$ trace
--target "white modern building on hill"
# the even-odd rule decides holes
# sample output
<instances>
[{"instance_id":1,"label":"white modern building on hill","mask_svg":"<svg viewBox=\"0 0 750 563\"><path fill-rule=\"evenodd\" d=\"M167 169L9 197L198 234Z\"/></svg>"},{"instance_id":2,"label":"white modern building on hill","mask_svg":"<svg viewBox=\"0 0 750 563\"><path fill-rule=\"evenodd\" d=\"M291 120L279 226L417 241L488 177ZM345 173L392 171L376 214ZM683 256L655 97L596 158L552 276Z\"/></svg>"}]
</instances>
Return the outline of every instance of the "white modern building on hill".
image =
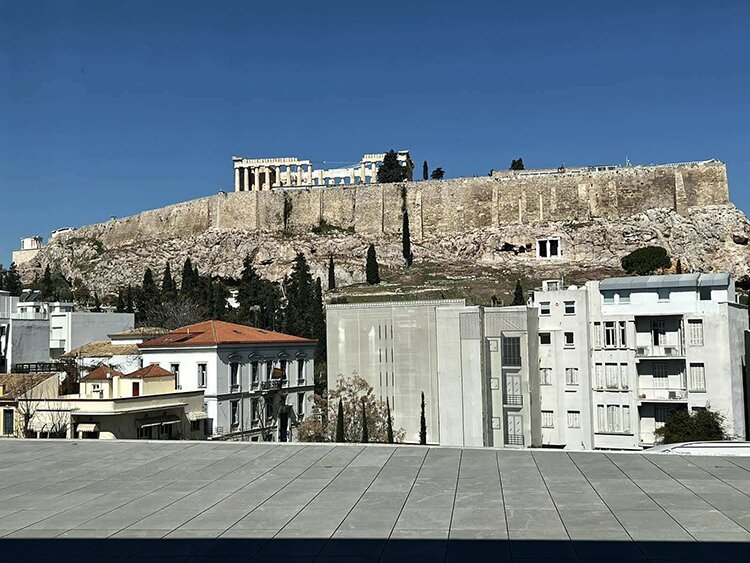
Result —
<instances>
[{"instance_id":1,"label":"white modern building on hill","mask_svg":"<svg viewBox=\"0 0 750 563\"><path fill-rule=\"evenodd\" d=\"M214 438L259 441L287 441L294 438L293 429L309 409L314 386L314 356L316 341L298 337L220 321L207 321L175 330L139 345L144 366L155 364L175 374L176 390L203 390L210 424L208 434Z\"/></svg>"}]
</instances>

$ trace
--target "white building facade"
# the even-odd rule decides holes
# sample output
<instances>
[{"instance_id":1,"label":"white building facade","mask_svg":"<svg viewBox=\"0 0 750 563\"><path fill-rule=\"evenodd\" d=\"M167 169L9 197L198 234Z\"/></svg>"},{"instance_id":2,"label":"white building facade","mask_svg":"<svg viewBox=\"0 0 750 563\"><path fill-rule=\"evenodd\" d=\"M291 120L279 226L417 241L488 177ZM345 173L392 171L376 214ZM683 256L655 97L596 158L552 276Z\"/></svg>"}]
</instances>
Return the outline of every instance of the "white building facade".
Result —
<instances>
[{"instance_id":1,"label":"white building facade","mask_svg":"<svg viewBox=\"0 0 750 563\"><path fill-rule=\"evenodd\" d=\"M155 364L174 373L176 389L184 391L203 390L206 410L209 421L208 435L214 438L257 441L289 441L294 439L294 429L312 406L311 401L314 388L314 356L316 341L219 321L209 321L179 329L139 345L144 367Z\"/></svg>"},{"instance_id":2,"label":"white building facade","mask_svg":"<svg viewBox=\"0 0 750 563\"><path fill-rule=\"evenodd\" d=\"M727 433L745 440L748 403L744 335L748 327L747 308L737 304L734 283L728 274L680 274L648 277L612 278L578 287L563 288L560 282L547 282L532 298L539 315L542 440L544 445L569 449L640 449L655 444L655 433L674 409L683 408L693 411L708 408L725 416Z\"/></svg>"}]
</instances>

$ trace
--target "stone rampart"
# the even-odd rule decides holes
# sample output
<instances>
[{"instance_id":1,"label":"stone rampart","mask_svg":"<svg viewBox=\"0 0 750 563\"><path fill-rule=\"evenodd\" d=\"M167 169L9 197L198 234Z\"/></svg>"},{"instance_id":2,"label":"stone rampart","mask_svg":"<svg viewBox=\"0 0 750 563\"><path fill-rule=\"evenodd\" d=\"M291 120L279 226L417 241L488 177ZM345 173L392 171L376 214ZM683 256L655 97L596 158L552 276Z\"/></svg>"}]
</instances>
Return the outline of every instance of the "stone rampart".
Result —
<instances>
[{"instance_id":1,"label":"stone rampart","mask_svg":"<svg viewBox=\"0 0 750 563\"><path fill-rule=\"evenodd\" d=\"M691 207L729 204L726 166L718 160L694 163L613 169L540 174L504 172L485 177L387 184L223 193L81 228L61 236L95 238L110 248L136 243L141 240L166 239L195 236L210 229L261 231L275 233L309 231L324 221L329 225L375 238L400 233L402 226L402 202L405 197L413 237L418 240L435 236L449 236L477 229L551 221L586 221L596 218L616 220L656 208L669 208L685 216Z\"/></svg>"}]
</instances>

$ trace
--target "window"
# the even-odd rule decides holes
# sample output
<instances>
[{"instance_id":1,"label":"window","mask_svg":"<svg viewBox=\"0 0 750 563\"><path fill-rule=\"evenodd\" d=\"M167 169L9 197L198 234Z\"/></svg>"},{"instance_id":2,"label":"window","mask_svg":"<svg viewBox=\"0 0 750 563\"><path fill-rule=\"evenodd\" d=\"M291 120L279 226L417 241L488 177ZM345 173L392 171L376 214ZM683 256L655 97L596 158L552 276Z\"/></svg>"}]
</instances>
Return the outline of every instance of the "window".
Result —
<instances>
[{"instance_id":1,"label":"window","mask_svg":"<svg viewBox=\"0 0 750 563\"><path fill-rule=\"evenodd\" d=\"M538 258L556 258L562 256L560 240L559 238L553 238L549 239L537 239L537 254Z\"/></svg>"},{"instance_id":2,"label":"window","mask_svg":"<svg viewBox=\"0 0 750 563\"><path fill-rule=\"evenodd\" d=\"M230 362L230 385L233 389L240 386L240 367L238 362Z\"/></svg>"},{"instance_id":3,"label":"window","mask_svg":"<svg viewBox=\"0 0 750 563\"><path fill-rule=\"evenodd\" d=\"M612 348L616 347L616 336L615 321L608 321L604 323L604 343L605 347Z\"/></svg>"},{"instance_id":4,"label":"window","mask_svg":"<svg viewBox=\"0 0 750 563\"><path fill-rule=\"evenodd\" d=\"M700 363L695 364L691 363L689 367L690 379L690 391L706 391L705 372L704 364Z\"/></svg>"},{"instance_id":5,"label":"window","mask_svg":"<svg viewBox=\"0 0 750 563\"><path fill-rule=\"evenodd\" d=\"M658 299L660 302L669 301L670 297L670 292L668 288L660 288L657 290L658 294Z\"/></svg>"},{"instance_id":6,"label":"window","mask_svg":"<svg viewBox=\"0 0 750 563\"><path fill-rule=\"evenodd\" d=\"M554 415L553 411L546 411L542 410L541 413L541 424L542 428L554 428Z\"/></svg>"},{"instance_id":7,"label":"window","mask_svg":"<svg viewBox=\"0 0 750 563\"><path fill-rule=\"evenodd\" d=\"M627 346L627 326L626 321L618 321L619 332L618 337L619 335L619 347L624 348Z\"/></svg>"},{"instance_id":8,"label":"window","mask_svg":"<svg viewBox=\"0 0 750 563\"><path fill-rule=\"evenodd\" d=\"M258 385L259 381L259 361L251 361L251 382L254 388Z\"/></svg>"},{"instance_id":9,"label":"window","mask_svg":"<svg viewBox=\"0 0 750 563\"><path fill-rule=\"evenodd\" d=\"M234 427L239 426L240 420L240 409L239 400L230 400L231 416L231 425Z\"/></svg>"},{"instance_id":10,"label":"window","mask_svg":"<svg viewBox=\"0 0 750 563\"><path fill-rule=\"evenodd\" d=\"M304 393L299 393L297 397L297 415L299 419L303 418L304 414Z\"/></svg>"},{"instance_id":11,"label":"window","mask_svg":"<svg viewBox=\"0 0 750 563\"><path fill-rule=\"evenodd\" d=\"M578 367L570 367L565 369L566 379L566 385L579 385Z\"/></svg>"},{"instance_id":12,"label":"window","mask_svg":"<svg viewBox=\"0 0 750 563\"><path fill-rule=\"evenodd\" d=\"M539 333L539 341L541 345L547 345L551 344L551 333L547 332L543 332Z\"/></svg>"},{"instance_id":13,"label":"window","mask_svg":"<svg viewBox=\"0 0 750 563\"><path fill-rule=\"evenodd\" d=\"M281 379L286 380L287 378L287 364L288 364L287 360L280 360Z\"/></svg>"},{"instance_id":14,"label":"window","mask_svg":"<svg viewBox=\"0 0 750 563\"><path fill-rule=\"evenodd\" d=\"M260 409L260 404L259 399L255 398L256 399L251 399L251 405L250 403L251 413L251 418L254 425L259 421L261 416Z\"/></svg>"},{"instance_id":15,"label":"window","mask_svg":"<svg viewBox=\"0 0 750 563\"><path fill-rule=\"evenodd\" d=\"M626 391L629 387L629 381L628 364L622 363L624 364L620 364L621 380L621 388Z\"/></svg>"},{"instance_id":16,"label":"window","mask_svg":"<svg viewBox=\"0 0 750 563\"><path fill-rule=\"evenodd\" d=\"M564 332L564 347L569 348L570 348L574 347L575 343L574 334L573 332Z\"/></svg>"},{"instance_id":17,"label":"window","mask_svg":"<svg viewBox=\"0 0 750 563\"><path fill-rule=\"evenodd\" d=\"M180 389L179 376L180 367L179 363L174 363L170 364L170 371L174 374L175 378L175 389Z\"/></svg>"},{"instance_id":18,"label":"window","mask_svg":"<svg viewBox=\"0 0 750 563\"><path fill-rule=\"evenodd\" d=\"M520 337L504 337L502 339L502 365L507 366L521 366L521 348Z\"/></svg>"},{"instance_id":19,"label":"window","mask_svg":"<svg viewBox=\"0 0 750 563\"><path fill-rule=\"evenodd\" d=\"M205 388L207 383L207 363L199 363L197 367L198 367L198 387Z\"/></svg>"},{"instance_id":20,"label":"window","mask_svg":"<svg viewBox=\"0 0 750 563\"><path fill-rule=\"evenodd\" d=\"M199 420L193 420L195 421L191 421L191 431L194 432L198 432L200 431L200 427L201 421Z\"/></svg>"},{"instance_id":21,"label":"window","mask_svg":"<svg viewBox=\"0 0 750 563\"><path fill-rule=\"evenodd\" d=\"M10 409L3 409L3 435L14 435L14 410Z\"/></svg>"},{"instance_id":22,"label":"window","mask_svg":"<svg viewBox=\"0 0 750 563\"><path fill-rule=\"evenodd\" d=\"M545 316L549 316L551 313L551 309L550 302L541 302L539 303L540 307L540 315Z\"/></svg>"},{"instance_id":23,"label":"window","mask_svg":"<svg viewBox=\"0 0 750 563\"><path fill-rule=\"evenodd\" d=\"M567 411L567 426L570 428L580 428L581 424L580 417L580 411Z\"/></svg>"},{"instance_id":24,"label":"window","mask_svg":"<svg viewBox=\"0 0 750 563\"><path fill-rule=\"evenodd\" d=\"M688 322L689 346L704 346L703 325L702 320L698 319L689 319Z\"/></svg>"},{"instance_id":25,"label":"window","mask_svg":"<svg viewBox=\"0 0 750 563\"><path fill-rule=\"evenodd\" d=\"M595 366L595 388L599 389L603 389L605 385L604 380L604 365L598 362Z\"/></svg>"},{"instance_id":26,"label":"window","mask_svg":"<svg viewBox=\"0 0 750 563\"><path fill-rule=\"evenodd\" d=\"M298 382L303 383L305 380L305 363L306 363L304 359L299 359L297 363L297 376Z\"/></svg>"},{"instance_id":27,"label":"window","mask_svg":"<svg viewBox=\"0 0 750 563\"><path fill-rule=\"evenodd\" d=\"M605 363L606 389L619 389L619 381L620 377L618 365L613 363Z\"/></svg>"},{"instance_id":28,"label":"window","mask_svg":"<svg viewBox=\"0 0 750 563\"><path fill-rule=\"evenodd\" d=\"M703 287L699 289L699 297L701 301L710 301L711 299L711 288L709 287Z\"/></svg>"},{"instance_id":29,"label":"window","mask_svg":"<svg viewBox=\"0 0 750 563\"><path fill-rule=\"evenodd\" d=\"M618 294L618 302L621 304L629 304L630 302L630 293L628 292L623 292Z\"/></svg>"},{"instance_id":30,"label":"window","mask_svg":"<svg viewBox=\"0 0 750 563\"><path fill-rule=\"evenodd\" d=\"M617 433L621 431L621 426L620 422L621 412L619 405L607 405L607 423L608 431Z\"/></svg>"},{"instance_id":31,"label":"window","mask_svg":"<svg viewBox=\"0 0 750 563\"><path fill-rule=\"evenodd\" d=\"M614 304L615 302L615 296L614 292L610 291L604 291L602 292L603 298L603 303L606 304Z\"/></svg>"},{"instance_id":32,"label":"window","mask_svg":"<svg viewBox=\"0 0 750 563\"><path fill-rule=\"evenodd\" d=\"M669 387L669 384L666 363L662 362L653 362L653 382L654 388L661 389L665 389Z\"/></svg>"},{"instance_id":33,"label":"window","mask_svg":"<svg viewBox=\"0 0 750 563\"><path fill-rule=\"evenodd\" d=\"M654 405L654 412L655 428L658 429L664 426L665 423L669 414L669 410L667 406L659 405Z\"/></svg>"},{"instance_id":34,"label":"window","mask_svg":"<svg viewBox=\"0 0 750 563\"><path fill-rule=\"evenodd\" d=\"M602 348L602 328L600 322L595 322L593 326L594 338L594 348Z\"/></svg>"},{"instance_id":35,"label":"window","mask_svg":"<svg viewBox=\"0 0 750 563\"><path fill-rule=\"evenodd\" d=\"M666 343L666 337L665 322L662 320L655 320L651 322L652 330L652 342L654 346L658 346L662 345Z\"/></svg>"},{"instance_id":36,"label":"window","mask_svg":"<svg viewBox=\"0 0 750 563\"><path fill-rule=\"evenodd\" d=\"M575 301L565 301L564 304L564 311L566 315L574 315L576 311L575 310Z\"/></svg>"},{"instance_id":37,"label":"window","mask_svg":"<svg viewBox=\"0 0 750 563\"><path fill-rule=\"evenodd\" d=\"M540 368L540 385L551 385L552 383L551 379L552 369L550 368Z\"/></svg>"},{"instance_id":38,"label":"window","mask_svg":"<svg viewBox=\"0 0 750 563\"><path fill-rule=\"evenodd\" d=\"M266 361L266 379L269 380L272 378L273 366L273 362L271 361Z\"/></svg>"},{"instance_id":39,"label":"window","mask_svg":"<svg viewBox=\"0 0 750 563\"><path fill-rule=\"evenodd\" d=\"M623 421L622 431L626 433L631 433L630 412L630 407L626 405L622 407L622 423Z\"/></svg>"}]
</instances>

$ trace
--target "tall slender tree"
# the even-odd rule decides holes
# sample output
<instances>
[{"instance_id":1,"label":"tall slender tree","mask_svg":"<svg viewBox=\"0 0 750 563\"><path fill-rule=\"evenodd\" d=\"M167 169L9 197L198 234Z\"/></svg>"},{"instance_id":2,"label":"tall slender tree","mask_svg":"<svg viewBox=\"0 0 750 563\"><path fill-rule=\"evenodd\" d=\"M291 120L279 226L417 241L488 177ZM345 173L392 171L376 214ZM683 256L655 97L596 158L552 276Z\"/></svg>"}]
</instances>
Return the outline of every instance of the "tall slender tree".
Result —
<instances>
[{"instance_id":1,"label":"tall slender tree","mask_svg":"<svg viewBox=\"0 0 750 563\"><path fill-rule=\"evenodd\" d=\"M394 441L393 429L391 412L390 408L389 399L387 396L386 401L386 407L387 419L386 423L387 443L393 443Z\"/></svg>"},{"instance_id":2,"label":"tall slender tree","mask_svg":"<svg viewBox=\"0 0 750 563\"><path fill-rule=\"evenodd\" d=\"M407 267L411 265L413 261L413 253L411 249L409 217L406 199L406 189L402 187L402 253Z\"/></svg>"},{"instance_id":3,"label":"tall slender tree","mask_svg":"<svg viewBox=\"0 0 750 563\"><path fill-rule=\"evenodd\" d=\"M385 154L382 165L380 167L377 172L377 181L380 183L391 183L404 181L408 179L409 171L406 167L402 166L398 159L397 153L392 149Z\"/></svg>"},{"instance_id":4,"label":"tall slender tree","mask_svg":"<svg viewBox=\"0 0 750 563\"><path fill-rule=\"evenodd\" d=\"M366 280L368 284L373 285L380 283L379 268L374 244L370 244L367 251L366 268Z\"/></svg>"},{"instance_id":5,"label":"tall slender tree","mask_svg":"<svg viewBox=\"0 0 750 563\"><path fill-rule=\"evenodd\" d=\"M54 299L54 287L52 277L51 269L49 265L47 265L44 272L41 284L42 299L48 301Z\"/></svg>"},{"instance_id":6,"label":"tall slender tree","mask_svg":"<svg viewBox=\"0 0 750 563\"><path fill-rule=\"evenodd\" d=\"M290 273L284 284L286 303L284 311L284 329L289 334L311 338L315 336L313 326L315 291L308 263L303 253L299 252L296 256Z\"/></svg>"},{"instance_id":7,"label":"tall slender tree","mask_svg":"<svg viewBox=\"0 0 750 563\"><path fill-rule=\"evenodd\" d=\"M316 278L313 303L311 305L311 330L312 338L317 339L318 343L316 347L315 358L316 365L320 365L326 362L327 354L325 308L323 302L322 286L320 278Z\"/></svg>"},{"instance_id":8,"label":"tall slender tree","mask_svg":"<svg viewBox=\"0 0 750 563\"><path fill-rule=\"evenodd\" d=\"M191 295L196 288L195 279L195 272L191 260L188 256L183 264L180 291L182 295Z\"/></svg>"},{"instance_id":9,"label":"tall slender tree","mask_svg":"<svg viewBox=\"0 0 750 563\"><path fill-rule=\"evenodd\" d=\"M93 306L91 310L93 312L99 313L102 312L101 302L98 295L98 292L94 292L94 299Z\"/></svg>"},{"instance_id":10,"label":"tall slender tree","mask_svg":"<svg viewBox=\"0 0 750 563\"><path fill-rule=\"evenodd\" d=\"M362 410L362 440L361 438L362 443L368 443L369 441L368 425L365 398L363 397L361 398Z\"/></svg>"},{"instance_id":11,"label":"tall slender tree","mask_svg":"<svg viewBox=\"0 0 750 563\"><path fill-rule=\"evenodd\" d=\"M338 411L337 413L336 436L336 442L341 443L345 442L344 433L344 419L343 404L342 399L339 399Z\"/></svg>"},{"instance_id":12,"label":"tall slender tree","mask_svg":"<svg viewBox=\"0 0 750 563\"><path fill-rule=\"evenodd\" d=\"M118 288L116 305L115 312L120 313L124 313L125 311L125 302L124 300L122 288Z\"/></svg>"},{"instance_id":13,"label":"tall slender tree","mask_svg":"<svg viewBox=\"0 0 750 563\"><path fill-rule=\"evenodd\" d=\"M125 313L134 313L134 303L133 290L131 285L129 284L126 291L125 296Z\"/></svg>"},{"instance_id":14,"label":"tall slender tree","mask_svg":"<svg viewBox=\"0 0 750 563\"><path fill-rule=\"evenodd\" d=\"M336 288L334 264L333 255L329 255L328 272L328 290L330 291Z\"/></svg>"},{"instance_id":15,"label":"tall slender tree","mask_svg":"<svg viewBox=\"0 0 750 563\"><path fill-rule=\"evenodd\" d=\"M161 295L163 301L172 301L176 295L176 283L172 275L169 262L167 262L162 276Z\"/></svg>"},{"instance_id":16,"label":"tall slender tree","mask_svg":"<svg viewBox=\"0 0 750 563\"><path fill-rule=\"evenodd\" d=\"M423 180L428 180L429 178L429 172L428 163L426 159L423 163Z\"/></svg>"},{"instance_id":17,"label":"tall slender tree","mask_svg":"<svg viewBox=\"0 0 750 563\"><path fill-rule=\"evenodd\" d=\"M11 296L20 296L23 289L23 285L15 263L13 261L4 275L4 289L9 292Z\"/></svg>"},{"instance_id":18,"label":"tall slender tree","mask_svg":"<svg viewBox=\"0 0 750 563\"><path fill-rule=\"evenodd\" d=\"M520 279L518 279L514 292L512 304L514 306L525 305L526 301Z\"/></svg>"},{"instance_id":19,"label":"tall slender tree","mask_svg":"<svg viewBox=\"0 0 750 563\"><path fill-rule=\"evenodd\" d=\"M427 445L427 429L426 425L425 404L424 391L421 394L421 403L420 426L420 432L419 436L421 445Z\"/></svg>"}]
</instances>

